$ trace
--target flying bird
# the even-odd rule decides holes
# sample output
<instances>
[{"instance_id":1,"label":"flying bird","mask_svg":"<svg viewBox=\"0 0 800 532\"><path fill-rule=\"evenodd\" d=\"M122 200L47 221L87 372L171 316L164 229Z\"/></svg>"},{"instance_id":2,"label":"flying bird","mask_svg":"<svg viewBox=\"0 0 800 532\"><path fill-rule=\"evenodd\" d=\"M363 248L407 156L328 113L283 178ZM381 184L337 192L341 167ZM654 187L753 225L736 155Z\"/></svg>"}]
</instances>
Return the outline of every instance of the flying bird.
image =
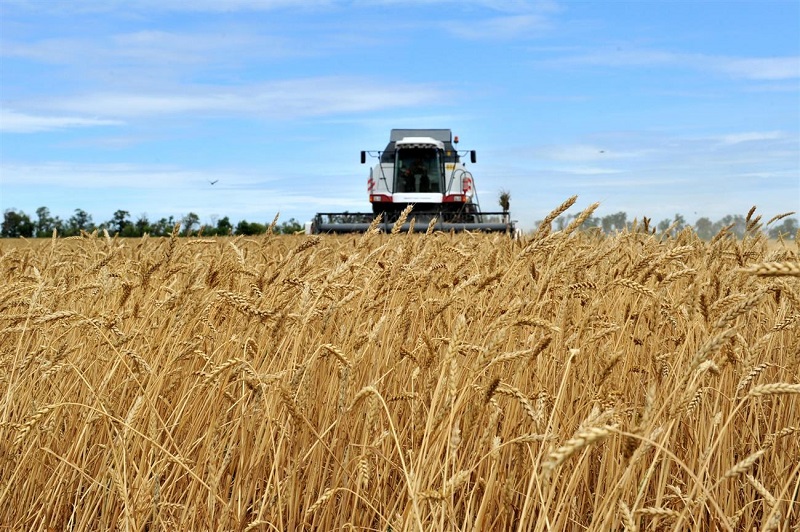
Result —
<instances>
[{"instance_id":1,"label":"flying bird","mask_svg":"<svg viewBox=\"0 0 800 532\"><path fill-rule=\"evenodd\" d=\"M220 180L216 179L218 180L210 181L211 186L212 185L216 184L216 183Z\"/></svg>"}]
</instances>

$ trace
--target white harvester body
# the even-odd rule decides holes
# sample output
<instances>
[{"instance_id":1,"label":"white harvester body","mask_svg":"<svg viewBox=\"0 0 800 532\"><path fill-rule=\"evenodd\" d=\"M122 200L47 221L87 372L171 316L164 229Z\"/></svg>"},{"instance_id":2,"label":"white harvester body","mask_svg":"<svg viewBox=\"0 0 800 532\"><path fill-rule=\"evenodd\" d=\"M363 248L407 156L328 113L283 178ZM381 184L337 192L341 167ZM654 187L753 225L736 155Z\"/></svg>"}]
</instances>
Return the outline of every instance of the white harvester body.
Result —
<instances>
[{"instance_id":1,"label":"white harvester body","mask_svg":"<svg viewBox=\"0 0 800 532\"><path fill-rule=\"evenodd\" d=\"M312 232L364 232L376 215L381 215L384 224L392 225L409 205L414 205L410 217L416 219L415 230L425 230L429 222L435 219L437 229L446 230L505 231L514 232L507 213L481 213L477 201L473 177L461 159L462 155L469 154L471 162L476 163L475 151L459 153L456 148L458 140L449 129L392 129L388 145L383 151L361 151L361 163L366 163L367 154L378 159L377 163L371 168L367 184L368 198L372 206L372 213L318 213L312 225Z\"/></svg>"}]
</instances>

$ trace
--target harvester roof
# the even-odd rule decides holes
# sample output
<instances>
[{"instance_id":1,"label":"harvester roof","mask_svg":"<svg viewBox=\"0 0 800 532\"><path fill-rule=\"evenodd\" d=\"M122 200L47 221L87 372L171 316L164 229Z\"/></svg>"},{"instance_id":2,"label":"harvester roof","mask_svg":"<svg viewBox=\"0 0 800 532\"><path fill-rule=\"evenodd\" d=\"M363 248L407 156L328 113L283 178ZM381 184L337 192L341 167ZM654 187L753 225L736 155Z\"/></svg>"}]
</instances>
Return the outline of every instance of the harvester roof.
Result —
<instances>
[{"instance_id":1,"label":"harvester roof","mask_svg":"<svg viewBox=\"0 0 800 532\"><path fill-rule=\"evenodd\" d=\"M381 163L390 163L394 161L395 153L395 149L409 146L403 146L399 143L404 140L425 138L428 142L432 140L439 143L437 146L445 151L445 162L458 162L459 159L457 151L452 141L452 131L449 129L392 129L389 142L381 155ZM429 143L424 147L432 147Z\"/></svg>"},{"instance_id":2,"label":"harvester roof","mask_svg":"<svg viewBox=\"0 0 800 532\"><path fill-rule=\"evenodd\" d=\"M410 137L427 137L447 143L452 141L452 133L450 129L391 129L390 141L396 141Z\"/></svg>"},{"instance_id":3,"label":"harvester roof","mask_svg":"<svg viewBox=\"0 0 800 532\"><path fill-rule=\"evenodd\" d=\"M444 147L444 143L431 137L406 137L396 141L395 144L396 149L411 148L437 148L443 151Z\"/></svg>"}]
</instances>

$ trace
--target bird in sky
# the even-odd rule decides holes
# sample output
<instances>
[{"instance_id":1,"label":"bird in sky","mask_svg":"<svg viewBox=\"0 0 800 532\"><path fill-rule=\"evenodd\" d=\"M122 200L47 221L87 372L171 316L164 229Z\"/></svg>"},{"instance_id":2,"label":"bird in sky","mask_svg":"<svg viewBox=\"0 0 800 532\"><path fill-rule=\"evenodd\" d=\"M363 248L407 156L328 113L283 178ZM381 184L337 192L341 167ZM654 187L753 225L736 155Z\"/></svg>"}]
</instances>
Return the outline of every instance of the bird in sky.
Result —
<instances>
[{"instance_id":1,"label":"bird in sky","mask_svg":"<svg viewBox=\"0 0 800 532\"><path fill-rule=\"evenodd\" d=\"M216 184L216 183L220 180L216 179L218 180L210 181L211 186L212 185Z\"/></svg>"}]
</instances>

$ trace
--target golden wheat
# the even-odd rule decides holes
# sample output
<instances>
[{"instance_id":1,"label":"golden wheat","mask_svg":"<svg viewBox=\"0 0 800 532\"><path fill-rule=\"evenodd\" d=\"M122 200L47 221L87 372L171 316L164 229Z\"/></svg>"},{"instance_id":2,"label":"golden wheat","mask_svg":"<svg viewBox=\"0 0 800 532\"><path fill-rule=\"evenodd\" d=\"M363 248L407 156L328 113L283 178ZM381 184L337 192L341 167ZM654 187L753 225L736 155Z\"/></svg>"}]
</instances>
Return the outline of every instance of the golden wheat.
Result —
<instances>
[{"instance_id":1,"label":"golden wheat","mask_svg":"<svg viewBox=\"0 0 800 532\"><path fill-rule=\"evenodd\" d=\"M406 212L387 235L373 228L362 236L284 236L270 231L259 237L179 238L177 227L169 237L128 240L95 233L68 239L0 240L0 527L23 530L147 529L152 530L619 530L795 530L800 524L797 491L800 480L800 280L797 275L798 250L760 237L760 216L750 212L746 238L737 241L728 228L706 243L690 230L654 235L647 222L609 236L578 228L598 207L590 204L561 232L550 224L577 201L572 197L550 213L534 234L516 241L500 235L438 233L432 223L424 234L401 234Z\"/></svg>"}]
</instances>

